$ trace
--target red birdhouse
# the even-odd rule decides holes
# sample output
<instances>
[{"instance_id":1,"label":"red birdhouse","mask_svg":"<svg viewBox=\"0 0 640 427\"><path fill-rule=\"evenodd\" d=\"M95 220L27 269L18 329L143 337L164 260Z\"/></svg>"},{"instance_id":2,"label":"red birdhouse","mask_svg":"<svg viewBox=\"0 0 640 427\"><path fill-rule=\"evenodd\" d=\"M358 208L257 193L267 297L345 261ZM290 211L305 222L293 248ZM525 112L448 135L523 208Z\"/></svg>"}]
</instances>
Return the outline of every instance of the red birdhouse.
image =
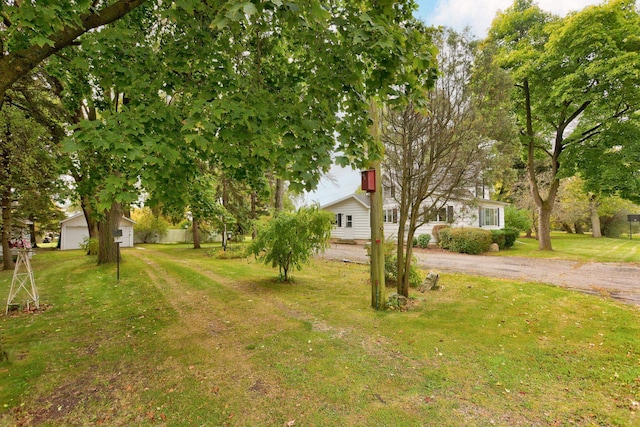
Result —
<instances>
[{"instance_id":1,"label":"red birdhouse","mask_svg":"<svg viewBox=\"0 0 640 427\"><path fill-rule=\"evenodd\" d=\"M375 169L369 169L371 170L361 171L361 180L362 178L361 184L362 190L368 192L376 192L375 173Z\"/></svg>"}]
</instances>

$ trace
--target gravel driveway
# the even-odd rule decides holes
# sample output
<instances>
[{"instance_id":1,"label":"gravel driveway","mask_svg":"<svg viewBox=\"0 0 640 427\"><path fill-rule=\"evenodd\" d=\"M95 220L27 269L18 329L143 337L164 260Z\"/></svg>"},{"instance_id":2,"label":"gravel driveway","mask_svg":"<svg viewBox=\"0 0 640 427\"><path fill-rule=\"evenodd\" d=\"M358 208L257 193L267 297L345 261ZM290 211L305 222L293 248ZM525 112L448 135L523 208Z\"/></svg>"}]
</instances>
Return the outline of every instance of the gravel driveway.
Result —
<instances>
[{"instance_id":1,"label":"gravel driveway","mask_svg":"<svg viewBox=\"0 0 640 427\"><path fill-rule=\"evenodd\" d=\"M592 294L598 294L605 290L614 299L640 307L640 265L625 263L611 263L581 262L547 259L458 254L434 250L413 249L421 268L430 270L454 272L492 277L547 283ZM362 245L332 244L323 256L324 258L363 263L368 263L365 249Z\"/></svg>"}]
</instances>

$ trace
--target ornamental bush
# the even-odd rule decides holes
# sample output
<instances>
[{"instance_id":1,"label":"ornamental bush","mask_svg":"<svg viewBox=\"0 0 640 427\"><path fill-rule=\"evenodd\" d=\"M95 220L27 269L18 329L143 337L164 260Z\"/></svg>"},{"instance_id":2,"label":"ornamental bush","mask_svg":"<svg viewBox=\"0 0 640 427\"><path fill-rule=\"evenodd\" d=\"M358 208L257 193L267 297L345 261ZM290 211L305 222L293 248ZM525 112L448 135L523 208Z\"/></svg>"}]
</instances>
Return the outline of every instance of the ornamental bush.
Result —
<instances>
[{"instance_id":1,"label":"ornamental bush","mask_svg":"<svg viewBox=\"0 0 640 427\"><path fill-rule=\"evenodd\" d=\"M431 239L431 235L429 234L422 234L418 236L417 241L417 245L421 248L427 248L429 243Z\"/></svg>"},{"instance_id":2,"label":"ornamental bush","mask_svg":"<svg viewBox=\"0 0 640 427\"><path fill-rule=\"evenodd\" d=\"M448 228L439 230L440 242L440 246L444 249L454 252L472 254L479 254L488 251L489 247L492 242L492 236L490 231L474 228Z\"/></svg>"},{"instance_id":3,"label":"ornamental bush","mask_svg":"<svg viewBox=\"0 0 640 427\"><path fill-rule=\"evenodd\" d=\"M259 224L258 229L258 235L249 248L250 252L263 262L279 268L280 276L283 281L288 281L288 277L291 266L300 271L303 263L307 263L313 255L326 249L331 234L333 215L314 206L309 208L301 208L295 213L283 211L276 213L274 217Z\"/></svg>"}]
</instances>

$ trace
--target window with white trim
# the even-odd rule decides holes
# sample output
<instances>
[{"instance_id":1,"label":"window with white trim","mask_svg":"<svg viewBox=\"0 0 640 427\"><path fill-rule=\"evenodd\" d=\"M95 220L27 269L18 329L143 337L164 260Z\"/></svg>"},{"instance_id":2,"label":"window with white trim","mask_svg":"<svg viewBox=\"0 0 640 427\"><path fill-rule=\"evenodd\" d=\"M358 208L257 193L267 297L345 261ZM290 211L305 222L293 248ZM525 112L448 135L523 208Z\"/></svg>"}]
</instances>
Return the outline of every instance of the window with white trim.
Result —
<instances>
[{"instance_id":1,"label":"window with white trim","mask_svg":"<svg viewBox=\"0 0 640 427\"><path fill-rule=\"evenodd\" d=\"M480 219L479 223L480 227L487 226L500 226L499 208L488 208L480 208Z\"/></svg>"},{"instance_id":2,"label":"window with white trim","mask_svg":"<svg viewBox=\"0 0 640 427\"><path fill-rule=\"evenodd\" d=\"M346 215L346 228L352 228L353 224L352 217L352 215Z\"/></svg>"},{"instance_id":3,"label":"window with white trim","mask_svg":"<svg viewBox=\"0 0 640 427\"><path fill-rule=\"evenodd\" d=\"M398 221L398 212L397 208L390 208L388 209L384 209L383 212L383 221L386 223L397 223Z\"/></svg>"},{"instance_id":4,"label":"window with white trim","mask_svg":"<svg viewBox=\"0 0 640 427\"><path fill-rule=\"evenodd\" d=\"M444 206L438 209L424 209L424 222L444 222L453 223L453 206Z\"/></svg>"}]
</instances>

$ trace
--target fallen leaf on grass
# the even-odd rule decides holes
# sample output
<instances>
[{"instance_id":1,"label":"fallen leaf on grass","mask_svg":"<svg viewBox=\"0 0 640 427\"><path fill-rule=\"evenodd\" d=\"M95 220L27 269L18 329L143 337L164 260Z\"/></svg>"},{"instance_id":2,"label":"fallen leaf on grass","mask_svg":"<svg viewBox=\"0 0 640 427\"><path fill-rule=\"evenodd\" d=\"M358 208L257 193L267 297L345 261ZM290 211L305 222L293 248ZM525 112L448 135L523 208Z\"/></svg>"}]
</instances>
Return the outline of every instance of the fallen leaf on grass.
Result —
<instances>
[{"instance_id":1,"label":"fallen leaf on grass","mask_svg":"<svg viewBox=\"0 0 640 427\"><path fill-rule=\"evenodd\" d=\"M291 420L287 422L285 422L284 426L287 427L291 427L295 425L295 421L297 420L294 419L292 420Z\"/></svg>"}]
</instances>

